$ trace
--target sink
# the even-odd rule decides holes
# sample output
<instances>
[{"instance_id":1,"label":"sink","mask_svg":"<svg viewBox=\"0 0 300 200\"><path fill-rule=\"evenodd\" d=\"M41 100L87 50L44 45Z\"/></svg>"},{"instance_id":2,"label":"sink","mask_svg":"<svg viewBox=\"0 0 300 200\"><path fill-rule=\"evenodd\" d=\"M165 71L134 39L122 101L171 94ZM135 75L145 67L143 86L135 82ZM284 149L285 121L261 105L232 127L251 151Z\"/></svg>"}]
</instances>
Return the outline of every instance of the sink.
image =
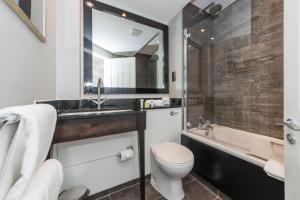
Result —
<instances>
[{"instance_id":1,"label":"sink","mask_svg":"<svg viewBox=\"0 0 300 200\"><path fill-rule=\"evenodd\" d=\"M62 113L57 116L84 116L95 115L99 115L115 113L129 112L133 110L127 109L125 110L107 110L91 111L75 112Z\"/></svg>"}]
</instances>

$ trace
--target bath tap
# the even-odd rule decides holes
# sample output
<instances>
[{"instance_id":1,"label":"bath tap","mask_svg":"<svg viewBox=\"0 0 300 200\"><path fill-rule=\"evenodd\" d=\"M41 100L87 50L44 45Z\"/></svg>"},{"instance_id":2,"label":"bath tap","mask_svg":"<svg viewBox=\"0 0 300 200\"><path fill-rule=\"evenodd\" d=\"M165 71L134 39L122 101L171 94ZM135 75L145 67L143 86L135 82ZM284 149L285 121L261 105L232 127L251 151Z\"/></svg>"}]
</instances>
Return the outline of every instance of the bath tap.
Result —
<instances>
[{"instance_id":1,"label":"bath tap","mask_svg":"<svg viewBox=\"0 0 300 200\"><path fill-rule=\"evenodd\" d=\"M105 98L101 100L101 87L103 86L103 82L101 78L98 79L97 88L97 101L91 98L90 100L96 104L97 104L97 109L101 109L101 105L106 101L108 100Z\"/></svg>"},{"instance_id":2,"label":"bath tap","mask_svg":"<svg viewBox=\"0 0 300 200\"><path fill-rule=\"evenodd\" d=\"M213 127L211 124L212 123L208 120L204 120L204 118L200 116L199 119L200 121L198 125L198 130L199 130L205 131L205 136L209 136L211 133L211 137L214 138Z\"/></svg>"},{"instance_id":3,"label":"bath tap","mask_svg":"<svg viewBox=\"0 0 300 200\"><path fill-rule=\"evenodd\" d=\"M198 130L209 130L207 129L212 128L211 125L210 121L208 120L205 121L203 117L200 116L199 119L200 121L198 125Z\"/></svg>"}]
</instances>

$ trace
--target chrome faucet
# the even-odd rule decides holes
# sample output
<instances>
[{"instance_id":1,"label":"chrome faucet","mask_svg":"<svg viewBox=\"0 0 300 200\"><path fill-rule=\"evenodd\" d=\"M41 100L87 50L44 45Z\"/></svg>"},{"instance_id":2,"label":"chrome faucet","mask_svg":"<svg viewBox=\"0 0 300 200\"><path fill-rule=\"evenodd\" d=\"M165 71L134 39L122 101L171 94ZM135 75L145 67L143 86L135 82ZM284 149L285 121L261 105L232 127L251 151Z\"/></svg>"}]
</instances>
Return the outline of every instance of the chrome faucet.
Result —
<instances>
[{"instance_id":1,"label":"chrome faucet","mask_svg":"<svg viewBox=\"0 0 300 200\"><path fill-rule=\"evenodd\" d=\"M198 126L198 130L209 130L207 129L211 128L211 124L209 120L207 120L205 121L203 117L200 116L199 119L200 120Z\"/></svg>"},{"instance_id":2,"label":"chrome faucet","mask_svg":"<svg viewBox=\"0 0 300 200\"><path fill-rule=\"evenodd\" d=\"M101 87L103 87L103 82L101 78L98 79L97 88L97 101L93 99L89 99L96 104L97 104L97 109L101 109L101 105L106 101L108 100L105 98L101 100Z\"/></svg>"},{"instance_id":3,"label":"chrome faucet","mask_svg":"<svg viewBox=\"0 0 300 200\"><path fill-rule=\"evenodd\" d=\"M198 130L205 131L205 136L209 137L207 136L209 136L213 139L215 138L214 133L214 128L209 120L204 120L204 118L200 116L199 119L200 121L198 125Z\"/></svg>"}]
</instances>

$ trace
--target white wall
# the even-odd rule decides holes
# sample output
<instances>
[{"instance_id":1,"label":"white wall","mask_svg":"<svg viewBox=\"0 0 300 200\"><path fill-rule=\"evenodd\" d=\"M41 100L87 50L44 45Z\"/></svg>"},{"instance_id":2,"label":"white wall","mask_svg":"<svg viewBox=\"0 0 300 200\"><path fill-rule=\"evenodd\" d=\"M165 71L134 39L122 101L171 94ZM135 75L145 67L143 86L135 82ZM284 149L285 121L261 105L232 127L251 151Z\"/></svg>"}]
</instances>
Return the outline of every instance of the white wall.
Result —
<instances>
[{"instance_id":1,"label":"white wall","mask_svg":"<svg viewBox=\"0 0 300 200\"><path fill-rule=\"evenodd\" d=\"M181 98L182 86L183 61L183 27L182 16L182 12L180 12L169 24L169 53L170 55L169 60L170 60L169 64L170 66L169 73L170 81L169 79L170 91L170 97L179 98ZM172 72L175 71L176 73L176 81L172 83Z\"/></svg>"},{"instance_id":2,"label":"white wall","mask_svg":"<svg viewBox=\"0 0 300 200\"><path fill-rule=\"evenodd\" d=\"M46 0L47 12L46 10L47 20L47 43L41 43L35 35L31 31L3 1L0 1L0 63L0 108L17 105L34 103L32 102L36 99L51 99L55 98L56 91L55 90L55 14L55 1L51 0Z\"/></svg>"},{"instance_id":3,"label":"white wall","mask_svg":"<svg viewBox=\"0 0 300 200\"><path fill-rule=\"evenodd\" d=\"M39 31L44 35L45 33L45 19L44 15L45 9L45 2L47 1L41 0L31 0L31 14L30 18L32 22Z\"/></svg>"},{"instance_id":4,"label":"white wall","mask_svg":"<svg viewBox=\"0 0 300 200\"><path fill-rule=\"evenodd\" d=\"M56 90L56 94L58 99L80 99L80 77L81 55L80 51L81 43L80 37L81 33L80 22L81 18L81 14L80 10L81 6L81 0L59 0L59 3L57 3L56 8L57 21L56 28L57 37L56 44Z\"/></svg>"}]
</instances>

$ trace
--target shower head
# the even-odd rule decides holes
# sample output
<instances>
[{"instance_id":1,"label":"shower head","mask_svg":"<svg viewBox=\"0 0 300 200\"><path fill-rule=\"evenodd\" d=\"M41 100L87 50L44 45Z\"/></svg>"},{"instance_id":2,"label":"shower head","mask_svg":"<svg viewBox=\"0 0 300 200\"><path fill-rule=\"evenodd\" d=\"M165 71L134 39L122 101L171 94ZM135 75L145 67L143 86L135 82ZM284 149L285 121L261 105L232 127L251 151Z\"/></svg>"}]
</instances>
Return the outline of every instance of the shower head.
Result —
<instances>
[{"instance_id":1,"label":"shower head","mask_svg":"<svg viewBox=\"0 0 300 200\"><path fill-rule=\"evenodd\" d=\"M197 7L197 11L196 11L195 15L191 16L191 18L188 27L192 27L194 25L199 23L199 22L208 18L213 19L217 18L221 12L223 8L221 4L210 3L206 8L202 9L196 6Z\"/></svg>"},{"instance_id":2,"label":"shower head","mask_svg":"<svg viewBox=\"0 0 300 200\"><path fill-rule=\"evenodd\" d=\"M222 6L223 5L219 4L212 3L208 5L203 11L212 17L215 17L219 15L222 10Z\"/></svg>"},{"instance_id":3,"label":"shower head","mask_svg":"<svg viewBox=\"0 0 300 200\"><path fill-rule=\"evenodd\" d=\"M216 5L209 10L209 12L212 16L216 16L219 15L222 9L222 5L220 4L218 4Z\"/></svg>"}]
</instances>

